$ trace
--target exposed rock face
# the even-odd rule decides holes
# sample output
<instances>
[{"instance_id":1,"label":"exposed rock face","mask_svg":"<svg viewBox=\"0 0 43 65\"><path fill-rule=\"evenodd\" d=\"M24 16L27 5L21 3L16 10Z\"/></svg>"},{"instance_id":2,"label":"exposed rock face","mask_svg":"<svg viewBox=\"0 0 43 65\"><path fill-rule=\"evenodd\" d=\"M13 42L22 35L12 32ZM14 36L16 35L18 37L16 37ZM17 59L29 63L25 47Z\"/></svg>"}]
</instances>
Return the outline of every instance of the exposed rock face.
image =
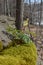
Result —
<instances>
[{"instance_id":1,"label":"exposed rock face","mask_svg":"<svg viewBox=\"0 0 43 65\"><path fill-rule=\"evenodd\" d=\"M11 25L14 29L15 25L12 24L14 23L15 19L11 17L5 16L4 15L0 16L0 41L2 41L4 46L7 46L9 41L10 42L12 40L8 36L6 32L6 29L7 29L8 25ZM5 31L5 33L3 31ZM6 33L6 34L5 34Z\"/></svg>"}]
</instances>

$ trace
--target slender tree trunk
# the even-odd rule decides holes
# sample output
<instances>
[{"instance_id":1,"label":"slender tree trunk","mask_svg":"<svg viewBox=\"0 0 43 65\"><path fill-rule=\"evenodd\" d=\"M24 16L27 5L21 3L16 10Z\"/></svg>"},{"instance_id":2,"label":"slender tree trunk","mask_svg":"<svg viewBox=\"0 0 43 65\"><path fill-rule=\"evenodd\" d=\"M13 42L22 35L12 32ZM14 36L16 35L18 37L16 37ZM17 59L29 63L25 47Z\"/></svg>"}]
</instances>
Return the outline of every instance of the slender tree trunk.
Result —
<instances>
[{"instance_id":1,"label":"slender tree trunk","mask_svg":"<svg viewBox=\"0 0 43 65\"><path fill-rule=\"evenodd\" d=\"M6 16L6 0L4 0L4 13Z\"/></svg>"},{"instance_id":2,"label":"slender tree trunk","mask_svg":"<svg viewBox=\"0 0 43 65\"><path fill-rule=\"evenodd\" d=\"M24 11L23 7L24 9L24 4L23 0L16 0L16 26L18 30L21 30L22 29L23 19L23 9Z\"/></svg>"},{"instance_id":3,"label":"slender tree trunk","mask_svg":"<svg viewBox=\"0 0 43 65\"><path fill-rule=\"evenodd\" d=\"M9 5L9 1L8 0L4 0L4 14L10 16L10 12Z\"/></svg>"},{"instance_id":4,"label":"slender tree trunk","mask_svg":"<svg viewBox=\"0 0 43 65\"><path fill-rule=\"evenodd\" d=\"M7 4L8 16L10 16L10 10L9 5L9 1L7 0Z\"/></svg>"}]
</instances>

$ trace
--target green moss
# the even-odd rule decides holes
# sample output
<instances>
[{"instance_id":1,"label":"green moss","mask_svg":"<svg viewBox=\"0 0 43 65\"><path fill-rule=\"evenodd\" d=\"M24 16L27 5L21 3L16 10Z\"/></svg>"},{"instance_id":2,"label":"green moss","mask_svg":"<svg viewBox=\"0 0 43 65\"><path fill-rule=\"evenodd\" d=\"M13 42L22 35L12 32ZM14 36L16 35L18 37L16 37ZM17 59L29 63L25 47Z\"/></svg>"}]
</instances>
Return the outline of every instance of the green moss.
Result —
<instances>
[{"instance_id":1,"label":"green moss","mask_svg":"<svg viewBox=\"0 0 43 65\"><path fill-rule=\"evenodd\" d=\"M12 56L0 56L0 65L19 65L19 63L18 59Z\"/></svg>"},{"instance_id":2,"label":"green moss","mask_svg":"<svg viewBox=\"0 0 43 65\"><path fill-rule=\"evenodd\" d=\"M26 61L20 58L12 56L7 55L7 57L5 54L4 56L0 56L0 65L26 65Z\"/></svg>"},{"instance_id":3,"label":"green moss","mask_svg":"<svg viewBox=\"0 0 43 65\"><path fill-rule=\"evenodd\" d=\"M24 44L24 45L18 45L14 47L10 47L10 48L3 50L2 54L3 54L3 56L6 55L8 57L8 55L11 56L12 59L15 59L15 58L13 58L13 57L16 57L18 62L20 63L18 65L36 65L36 59L37 59L37 52L36 52L36 46L33 44L33 42L30 43L29 44ZM10 63L11 61L9 57ZM14 61L13 63L15 62L16 63L15 60ZM4 60L4 62L6 61ZM15 63L14 65L16 65ZM14 56L12 57L12 56ZM23 59L21 60L21 59ZM6 58L6 57L5 57ZM7 61L7 60L6 60ZM2 61L3 62L3 61ZM4 65L4 64L3 65ZM5 64L6 65L6 64ZM8 65L9 65L9 64ZM12 64L13 65L13 64Z\"/></svg>"},{"instance_id":4,"label":"green moss","mask_svg":"<svg viewBox=\"0 0 43 65\"><path fill-rule=\"evenodd\" d=\"M13 28L9 27L7 30L8 33L14 36L13 40L12 38L13 42L16 42L13 44L17 43L16 44L18 43L18 44L22 43L25 44L23 43L27 44L30 40L31 41L28 34L26 34L19 30L17 30ZM17 42L19 41L20 43Z\"/></svg>"}]
</instances>

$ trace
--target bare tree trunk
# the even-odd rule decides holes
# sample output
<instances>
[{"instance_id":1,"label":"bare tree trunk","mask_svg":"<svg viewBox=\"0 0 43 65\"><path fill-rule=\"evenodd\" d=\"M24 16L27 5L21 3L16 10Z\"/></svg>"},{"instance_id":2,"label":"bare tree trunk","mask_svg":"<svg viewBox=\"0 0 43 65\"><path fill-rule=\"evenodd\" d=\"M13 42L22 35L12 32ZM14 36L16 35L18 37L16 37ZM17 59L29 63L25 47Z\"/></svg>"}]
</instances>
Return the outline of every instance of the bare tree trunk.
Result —
<instances>
[{"instance_id":1,"label":"bare tree trunk","mask_svg":"<svg viewBox=\"0 0 43 65\"><path fill-rule=\"evenodd\" d=\"M39 27L40 29L39 32L41 36L41 27L42 15L42 0L41 0L40 7L40 16Z\"/></svg>"},{"instance_id":2,"label":"bare tree trunk","mask_svg":"<svg viewBox=\"0 0 43 65\"><path fill-rule=\"evenodd\" d=\"M6 0L4 0L4 13L6 16Z\"/></svg>"},{"instance_id":3,"label":"bare tree trunk","mask_svg":"<svg viewBox=\"0 0 43 65\"><path fill-rule=\"evenodd\" d=\"M29 30L30 32L30 21L32 24L31 15L31 0L29 0L29 19L28 24Z\"/></svg>"},{"instance_id":4,"label":"bare tree trunk","mask_svg":"<svg viewBox=\"0 0 43 65\"><path fill-rule=\"evenodd\" d=\"M9 1L8 0L4 0L4 5L5 15L6 15L10 16L10 12L9 5Z\"/></svg>"},{"instance_id":5,"label":"bare tree trunk","mask_svg":"<svg viewBox=\"0 0 43 65\"><path fill-rule=\"evenodd\" d=\"M23 9L24 11L23 7L24 9L24 4L23 0L16 0L16 26L18 30L21 30L22 28L23 16Z\"/></svg>"},{"instance_id":6,"label":"bare tree trunk","mask_svg":"<svg viewBox=\"0 0 43 65\"><path fill-rule=\"evenodd\" d=\"M10 10L9 5L9 1L7 0L7 4L8 16L10 16Z\"/></svg>"},{"instance_id":7,"label":"bare tree trunk","mask_svg":"<svg viewBox=\"0 0 43 65\"><path fill-rule=\"evenodd\" d=\"M32 24L32 15L31 4L31 0L29 0L29 19L28 23L29 31L30 32L31 32L30 27L30 24ZM30 34L30 37L33 41L32 34L31 33Z\"/></svg>"}]
</instances>

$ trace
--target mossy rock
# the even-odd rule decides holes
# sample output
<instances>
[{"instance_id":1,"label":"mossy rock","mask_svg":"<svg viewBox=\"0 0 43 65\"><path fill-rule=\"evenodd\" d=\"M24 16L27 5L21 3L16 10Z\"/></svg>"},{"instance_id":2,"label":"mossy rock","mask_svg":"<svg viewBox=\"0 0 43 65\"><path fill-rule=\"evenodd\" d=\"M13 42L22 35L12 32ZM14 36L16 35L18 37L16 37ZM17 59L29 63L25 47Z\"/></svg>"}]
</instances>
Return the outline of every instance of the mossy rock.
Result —
<instances>
[{"instance_id":1,"label":"mossy rock","mask_svg":"<svg viewBox=\"0 0 43 65\"><path fill-rule=\"evenodd\" d=\"M5 54L4 56L0 56L0 65L26 65L25 59L24 61L23 59L16 57L7 55L7 57Z\"/></svg>"},{"instance_id":2,"label":"mossy rock","mask_svg":"<svg viewBox=\"0 0 43 65\"><path fill-rule=\"evenodd\" d=\"M36 60L37 60L37 51L36 51L36 47L33 42L29 43L29 44L17 45L13 47L11 47L2 51L2 54L4 56L6 55L7 57L9 58L10 61L9 64L11 61L16 58L12 58L15 57L18 58L18 60L17 60L19 62L19 64L14 64L14 62L17 63L17 62L15 62L15 60L14 60L14 62L12 63L12 65L36 65ZM8 57L8 55L11 56L12 60L10 60L10 58ZM5 65L10 65L5 63ZM5 59L4 59L4 62L5 62ZM6 62L8 62L7 59ZM3 63L2 65L4 65ZM12 57L12 56L14 56ZM19 59L20 58L20 60ZM23 61L23 60L25 60ZM6 58L6 57L5 57ZM1 60L1 59L0 59ZM22 59L22 60L21 59ZM3 62L3 61L2 61ZM25 64L24 64L25 63Z\"/></svg>"}]
</instances>

